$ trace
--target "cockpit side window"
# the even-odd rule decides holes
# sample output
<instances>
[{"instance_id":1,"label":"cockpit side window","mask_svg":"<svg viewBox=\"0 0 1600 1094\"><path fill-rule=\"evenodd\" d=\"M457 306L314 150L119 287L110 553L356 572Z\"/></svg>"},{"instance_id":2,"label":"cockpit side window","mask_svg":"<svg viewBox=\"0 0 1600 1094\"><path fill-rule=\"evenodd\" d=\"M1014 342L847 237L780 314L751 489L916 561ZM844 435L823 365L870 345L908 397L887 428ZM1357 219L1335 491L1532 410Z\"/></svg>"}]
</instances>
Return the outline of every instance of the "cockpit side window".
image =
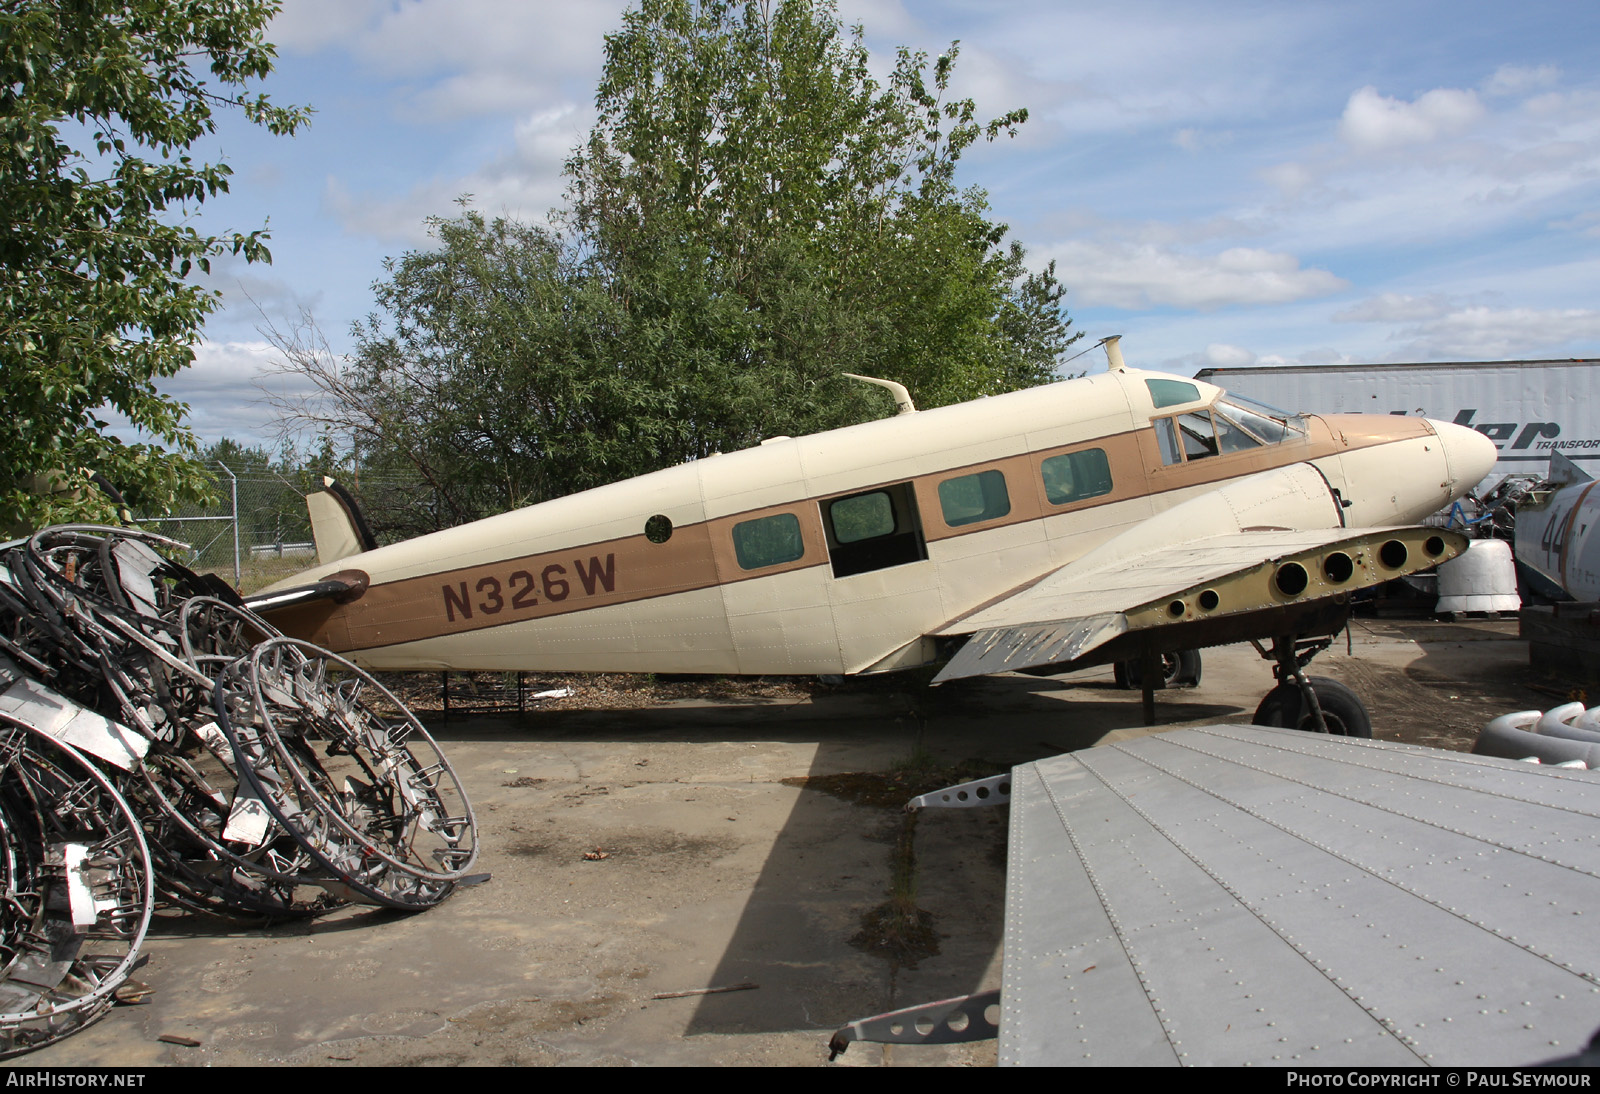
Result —
<instances>
[{"instance_id":1,"label":"cockpit side window","mask_svg":"<svg viewBox=\"0 0 1600 1094\"><path fill-rule=\"evenodd\" d=\"M1209 412L1201 411L1180 415L1176 420L1186 462L1191 462L1195 460L1218 454L1218 449L1215 429Z\"/></svg>"},{"instance_id":2,"label":"cockpit side window","mask_svg":"<svg viewBox=\"0 0 1600 1094\"><path fill-rule=\"evenodd\" d=\"M1215 424L1218 448L1223 453L1244 451L1261 446L1263 442L1229 419L1220 408L1215 408L1212 415Z\"/></svg>"},{"instance_id":3,"label":"cockpit side window","mask_svg":"<svg viewBox=\"0 0 1600 1094\"><path fill-rule=\"evenodd\" d=\"M1173 418L1161 418L1153 421L1152 425L1155 429L1163 463L1168 466L1176 465L1183 461L1177 438L1176 423Z\"/></svg>"},{"instance_id":4,"label":"cockpit side window","mask_svg":"<svg viewBox=\"0 0 1600 1094\"><path fill-rule=\"evenodd\" d=\"M1206 409L1155 420L1153 424L1164 464L1169 466L1182 462L1191 462L1213 456L1251 450L1261 446L1261 441L1224 415Z\"/></svg>"},{"instance_id":5,"label":"cockpit side window","mask_svg":"<svg viewBox=\"0 0 1600 1094\"><path fill-rule=\"evenodd\" d=\"M1255 407L1235 398L1221 398L1209 409L1192 411L1152 421L1163 463L1170 466L1212 456L1243 452L1304 437L1306 428L1303 419L1292 415L1276 416L1263 407Z\"/></svg>"},{"instance_id":6,"label":"cockpit side window","mask_svg":"<svg viewBox=\"0 0 1600 1094\"><path fill-rule=\"evenodd\" d=\"M1156 409L1181 405L1198 401L1201 397L1198 387L1192 383L1171 379L1146 378L1145 383Z\"/></svg>"}]
</instances>

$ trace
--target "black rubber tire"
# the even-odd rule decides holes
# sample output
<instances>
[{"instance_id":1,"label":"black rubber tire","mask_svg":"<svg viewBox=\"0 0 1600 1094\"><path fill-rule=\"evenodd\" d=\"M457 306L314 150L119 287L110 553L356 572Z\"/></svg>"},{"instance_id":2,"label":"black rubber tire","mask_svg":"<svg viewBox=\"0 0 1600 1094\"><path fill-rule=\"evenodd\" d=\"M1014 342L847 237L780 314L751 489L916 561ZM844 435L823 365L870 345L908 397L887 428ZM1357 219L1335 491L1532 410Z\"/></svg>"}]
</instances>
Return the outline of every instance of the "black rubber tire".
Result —
<instances>
[{"instance_id":1,"label":"black rubber tire","mask_svg":"<svg viewBox=\"0 0 1600 1094\"><path fill-rule=\"evenodd\" d=\"M1174 682L1178 685L1198 686L1200 682L1202 673L1202 660L1200 651L1195 649L1180 651L1178 672Z\"/></svg>"},{"instance_id":2,"label":"black rubber tire","mask_svg":"<svg viewBox=\"0 0 1600 1094\"><path fill-rule=\"evenodd\" d=\"M1162 654L1163 680L1158 690L1178 686L1195 686L1199 685L1202 669L1201 656L1199 650L1183 650ZM1127 690L1138 690L1142 683L1141 661L1137 660L1117 661L1114 666L1114 680L1118 687Z\"/></svg>"},{"instance_id":3,"label":"black rubber tire","mask_svg":"<svg viewBox=\"0 0 1600 1094\"><path fill-rule=\"evenodd\" d=\"M1333 679L1309 677L1331 735L1372 738L1371 718L1364 705L1351 689ZM1260 703L1252 720L1253 724L1314 731L1313 719L1297 684L1281 683L1272 689Z\"/></svg>"}]
</instances>

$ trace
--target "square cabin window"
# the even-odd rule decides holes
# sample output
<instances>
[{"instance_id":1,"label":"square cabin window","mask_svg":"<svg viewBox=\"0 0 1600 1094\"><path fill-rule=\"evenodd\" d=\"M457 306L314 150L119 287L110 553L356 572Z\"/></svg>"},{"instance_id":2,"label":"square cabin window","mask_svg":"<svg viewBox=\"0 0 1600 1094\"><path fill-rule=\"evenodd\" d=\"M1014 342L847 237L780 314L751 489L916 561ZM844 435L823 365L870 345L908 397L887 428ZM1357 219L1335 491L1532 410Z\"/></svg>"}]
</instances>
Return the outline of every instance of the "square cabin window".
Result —
<instances>
[{"instance_id":1,"label":"square cabin window","mask_svg":"<svg viewBox=\"0 0 1600 1094\"><path fill-rule=\"evenodd\" d=\"M733 527L732 534L738 564L742 569L750 570L799 560L805 551L798 518L794 514L781 513L737 524Z\"/></svg>"},{"instance_id":2,"label":"square cabin window","mask_svg":"<svg viewBox=\"0 0 1600 1094\"><path fill-rule=\"evenodd\" d=\"M1113 487L1108 458L1104 450L1097 448L1050 457L1042 461L1041 473L1049 502L1056 505L1063 505L1110 493Z\"/></svg>"},{"instance_id":3,"label":"square cabin window","mask_svg":"<svg viewBox=\"0 0 1600 1094\"><path fill-rule=\"evenodd\" d=\"M946 480L939 484L938 492L943 518L947 526L954 527L995 519L1009 514L1011 508L1003 474L995 469Z\"/></svg>"},{"instance_id":4,"label":"square cabin window","mask_svg":"<svg viewBox=\"0 0 1600 1094\"><path fill-rule=\"evenodd\" d=\"M897 530L893 504L887 492L875 491L838 499L829 504L828 512L835 539L839 544L849 544L892 534Z\"/></svg>"}]
</instances>

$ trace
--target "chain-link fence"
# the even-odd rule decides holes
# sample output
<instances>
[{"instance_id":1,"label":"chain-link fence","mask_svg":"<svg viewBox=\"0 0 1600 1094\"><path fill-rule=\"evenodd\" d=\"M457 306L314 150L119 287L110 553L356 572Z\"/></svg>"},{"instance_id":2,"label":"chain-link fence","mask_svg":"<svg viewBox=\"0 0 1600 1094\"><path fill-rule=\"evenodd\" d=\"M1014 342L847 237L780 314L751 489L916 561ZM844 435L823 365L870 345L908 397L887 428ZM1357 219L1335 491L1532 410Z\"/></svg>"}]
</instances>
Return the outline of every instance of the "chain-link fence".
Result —
<instances>
[{"instance_id":1,"label":"chain-link fence","mask_svg":"<svg viewBox=\"0 0 1600 1094\"><path fill-rule=\"evenodd\" d=\"M320 473L234 467L213 459L205 464L212 474L212 506L179 506L167 514L134 517L138 527L191 545L191 554L185 561L192 569L227 576L246 595L313 565L315 550L304 495L324 488ZM401 507L421 512L424 524L436 515L436 507L428 504L432 495L414 475L355 471L339 477L370 517L374 510L381 516ZM440 526L434 523L420 529L426 532ZM380 543L385 541L385 532L379 528Z\"/></svg>"},{"instance_id":2,"label":"chain-link fence","mask_svg":"<svg viewBox=\"0 0 1600 1094\"><path fill-rule=\"evenodd\" d=\"M186 562L192 569L232 576L233 583L248 592L313 564L315 552L302 486L281 474L261 469L236 471L215 460L207 465L213 474L212 493L217 500L213 505L180 507L162 516L135 518L139 527L190 544L192 551Z\"/></svg>"}]
</instances>

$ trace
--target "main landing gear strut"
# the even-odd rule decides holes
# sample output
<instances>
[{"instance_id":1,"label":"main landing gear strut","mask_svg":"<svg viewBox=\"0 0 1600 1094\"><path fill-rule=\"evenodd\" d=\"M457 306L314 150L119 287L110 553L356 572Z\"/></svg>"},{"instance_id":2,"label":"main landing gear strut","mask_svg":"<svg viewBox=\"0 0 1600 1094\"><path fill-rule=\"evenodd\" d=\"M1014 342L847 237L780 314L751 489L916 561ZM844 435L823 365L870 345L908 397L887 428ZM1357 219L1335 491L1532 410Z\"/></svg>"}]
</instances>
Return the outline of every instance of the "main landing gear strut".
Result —
<instances>
[{"instance_id":1,"label":"main landing gear strut","mask_svg":"<svg viewBox=\"0 0 1600 1094\"><path fill-rule=\"evenodd\" d=\"M1278 682L1259 705L1252 720L1257 725L1284 727L1337 735L1368 738L1372 736L1371 722L1366 708L1352 690L1332 679L1307 677L1303 670L1315 656L1331 644L1332 637L1309 639L1292 635L1274 637L1270 651L1254 638L1251 643L1265 660L1275 661L1274 674Z\"/></svg>"}]
</instances>

